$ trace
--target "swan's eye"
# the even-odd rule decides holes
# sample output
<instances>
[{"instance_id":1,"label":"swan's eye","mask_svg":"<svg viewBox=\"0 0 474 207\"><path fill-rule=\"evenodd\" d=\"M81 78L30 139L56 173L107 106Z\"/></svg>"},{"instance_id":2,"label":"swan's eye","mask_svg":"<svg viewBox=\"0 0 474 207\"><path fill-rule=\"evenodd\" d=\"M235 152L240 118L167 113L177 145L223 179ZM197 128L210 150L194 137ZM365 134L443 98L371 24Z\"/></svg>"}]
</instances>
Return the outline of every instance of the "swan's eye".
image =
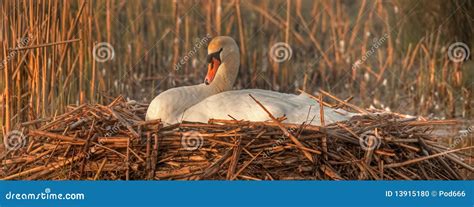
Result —
<instances>
[{"instance_id":1,"label":"swan's eye","mask_svg":"<svg viewBox=\"0 0 474 207\"><path fill-rule=\"evenodd\" d=\"M223 49L222 47L219 51L209 54L208 55L206 59L207 63L212 63L212 60L213 58L219 60L219 62L221 62L220 53L221 53Z\"/></svg>"},{"instance_id":2,"label":"swan's eye","mask_svg":"<svg viewBox=\"0 0 474 207\"><path fill-rule=\"evenodd\" d=\"M206 85L209 85L213 80L216 75L218 69L221 63L220 53L222 52L222 47L219 51L208 55L207 59L208 65L208 72L204 81Z\"/></svg>"}]
</instances>

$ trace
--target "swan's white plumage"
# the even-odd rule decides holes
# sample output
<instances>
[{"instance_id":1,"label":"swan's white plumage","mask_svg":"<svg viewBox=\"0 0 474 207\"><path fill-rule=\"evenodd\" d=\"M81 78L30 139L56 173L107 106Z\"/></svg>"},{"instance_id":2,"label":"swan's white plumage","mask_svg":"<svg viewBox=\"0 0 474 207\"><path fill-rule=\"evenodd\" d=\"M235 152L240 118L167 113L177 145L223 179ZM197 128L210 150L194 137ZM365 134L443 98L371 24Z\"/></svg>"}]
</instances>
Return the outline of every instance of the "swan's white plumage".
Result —
<instances>
[{"instance_id":1,"label":"swan's white plumage","mask_svg":"<svg viewBox=\"0 0 474 207\"><path fill-rule=\"evenodd\" d=\"M208 54L219 54L221 61L213 80L207 85L203 84L173 88L166 91L158 95L150 104L146 116L146 120L160 119L167 125L178 123L183 121L202 122L208 122L209 119L231 119L231 117L239 120L254 121L265 121L270 120L269 116L254 100L250 98L249 93L253 96L260 102L276 117L280 117L285 116L287 119L283 122L298 124L304 123L315 125L320 125L320 110L319 103L305 94L297 95L281 93L267 90L254 89L246 90L231 90L237 76L240 63L240 55L238 46L232 38L220 36L213 39L208 46ZM347 120L354 115L343 110L337 110L325 107L324 114L325 125L339 121Z\"/></svg>"},{"instance_id":2,"label":"swan's white plumage","mask_svg":"<svg viewBox=\"0 0 474 207\"><path fill-rule=\"evenodd\" d=\"M201 101L214 94L209 88L209 87L203 84L198 85L178 87L167 90L163 92L153 99L148 108L146 115L146 120L161 119L164 123L168 124L172 124L177 123L182 121L183 112Z\"/></svg>"},{"instance_id":3,"label":"swan's white plumage","mask_svg":"<svg viewBox=\"0 0 474 207\"><path fill-rule=\"evenodd\" d=\"M271 120L269 116L249 95L250 94L265 106L273 116L278 117L285 116L287 119L283 122L288 123L300 124L304 122L314 125L320 125L320 108L319 103L305 94L296 95L274 92L274 91L255 89L248 90L236 90L224 92L209 97L186 110L182 116L183 120L195 122L206 122L210 119L231 119L230 116L238 120L263 121ZM326 124L347 120L352 114L342 110L337 110L326 107L324 109L324 119Z\"/></svg>"}]
</instances>

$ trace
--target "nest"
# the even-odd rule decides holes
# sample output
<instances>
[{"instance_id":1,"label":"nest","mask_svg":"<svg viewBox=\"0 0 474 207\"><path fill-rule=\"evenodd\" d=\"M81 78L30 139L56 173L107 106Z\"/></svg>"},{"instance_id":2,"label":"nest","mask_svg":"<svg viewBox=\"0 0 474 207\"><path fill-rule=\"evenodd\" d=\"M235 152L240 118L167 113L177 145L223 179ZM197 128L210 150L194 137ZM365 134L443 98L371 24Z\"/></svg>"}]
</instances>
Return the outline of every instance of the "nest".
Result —
<instances>
[{"instance_id":1,"label":"nest","mask_svg":"<svg viewBox=\"0 0 474 207\"><path fill-rule=\"evenodd\" d=\"M432 134L433 125L445 125L454 123L450 121L432 121L409 117L392 113L381 113L367 112L350 120L321 127L303 124L299 125L285 124L281 123L282 118L276 118L269 114L272 120L267 122L250 122L234 120L209 120L208 124L196 123L183 123L176 125L163 127L159 120L153 121L143 121L147 105L118 98L108 105L83 105L70 108L69 112L53 118L33 121L22 124L24 130L17 143L22 144L1 154L2 167L1 180L35 180L39 179L58 180L251 180L410 180L414 179L433 180L454 180L467 179L466 172L474 172L473 167L463 160L472 157L464 153L469 147L458 149L450 149L443 146ZM256 100L264 110L266 109Z\"/></svg>"}]
</instances>

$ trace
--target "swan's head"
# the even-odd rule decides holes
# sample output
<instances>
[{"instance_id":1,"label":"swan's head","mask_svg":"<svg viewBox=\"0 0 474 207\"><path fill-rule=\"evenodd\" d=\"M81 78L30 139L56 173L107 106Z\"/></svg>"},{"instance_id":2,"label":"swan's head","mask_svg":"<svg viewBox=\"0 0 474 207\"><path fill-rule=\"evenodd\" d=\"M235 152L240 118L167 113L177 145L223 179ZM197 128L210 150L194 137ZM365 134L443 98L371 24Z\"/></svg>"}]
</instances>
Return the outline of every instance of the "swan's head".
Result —
<instances>
[{"instance_id":1,"label":"swan's head","mask_svg":"<svg viewBox=\"0 0 474 207\"><path fill-rule=\"evenodd\" d=\"M232 87L238 73L238 69L240 64L240 55L239 48L233 38L226 36L219 36L212 39L208 46L207 67L207 74L204 81L206 85L213 85L221 89L226 90Z\"/></svg>"}]
</instances>

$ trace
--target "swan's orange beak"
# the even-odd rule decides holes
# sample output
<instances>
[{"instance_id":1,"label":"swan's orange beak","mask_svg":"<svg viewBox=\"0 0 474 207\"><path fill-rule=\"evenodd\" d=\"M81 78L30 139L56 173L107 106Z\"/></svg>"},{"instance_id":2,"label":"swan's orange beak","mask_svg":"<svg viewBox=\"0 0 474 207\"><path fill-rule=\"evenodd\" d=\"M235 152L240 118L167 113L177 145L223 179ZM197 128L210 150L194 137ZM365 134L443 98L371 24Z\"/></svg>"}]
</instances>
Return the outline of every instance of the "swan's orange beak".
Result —
<instances>
[{"instance_id":1,"label":"swan's orange beak","mask_svg":"<svg viewBox=\"0 0 474 207\"><path fill-rule=\"evenodd\" d=\"M204 81L206 85L209 85L213 80L214 79L218 69L221 63L220 60L219 60L215 58L211 58L210 62L208 64L208 71Z\"/></svg>"}]
</instances>

